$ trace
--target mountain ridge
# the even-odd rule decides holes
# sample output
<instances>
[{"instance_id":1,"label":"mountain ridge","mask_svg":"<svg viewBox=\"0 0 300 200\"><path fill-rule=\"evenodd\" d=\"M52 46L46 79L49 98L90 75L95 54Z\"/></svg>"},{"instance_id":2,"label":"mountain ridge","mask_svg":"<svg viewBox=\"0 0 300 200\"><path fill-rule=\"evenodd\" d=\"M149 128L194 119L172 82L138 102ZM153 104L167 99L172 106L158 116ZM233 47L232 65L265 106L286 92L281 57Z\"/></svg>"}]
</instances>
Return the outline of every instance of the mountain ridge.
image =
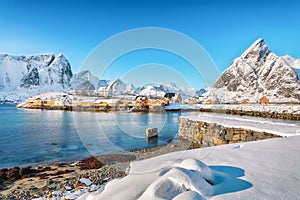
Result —
<instances>
[{"instance_id":1,"label":"mountain ridge","mask_svg":"<svg viewBox=\"0 0 300 200\"><path fill-rule=\"evenodd\" d=\"M69 61L65 57L65 56L61 53L56 56L53 54L45 54L24 56L20 56L4 54L0 54L0 101L5 102L5 101L12 102L18 102L36 94L46 92L60 92L67 91L71 86L71 80L73 75Z\"/></svg>"},{"instance_id":2,"label":"mountain ridge","mask_svg":"<svg viewBox=\"0 0 300 200\"><path fill-rule=\"evenodd\" d=\"M222 102L240 102L244 100L256 102L263 96L267 96L271 101L275 102L300 101L300 58L296 59L288 55L283 56L279 56L270 50L263 39L259 38L248 47L239 57L235 58L229 67L221 74L212 87L208 88L208 92L204 89L185 88L177 87L175 83L161 84L157 84L140 87L136 87L131 84L125 84L122 80L118 78L113 81L101 80L95 76L88 70L84 70L77 73L73 74L70 63L66 57L61 53L55 56L53 53L22 56L4 54L0 54L0 102L7 101L14 102L18 102L35 95L46 92L66 92L73 89L82 89L97 90L101 88L117 95L137 95L162 96L168 92L173 92L180 93L184 99L203 95L210 99Z\"/></svg>"},{"instance_id":3,"label":"mountain ridge","mask_svg":"<svg viewBox=\"0 0 300 200\"><path fill-rule=\"evenodd\" d=\"M276 102L296 101L300 101L300 84L299 77L295 71L296 67L296 62L297 60L289 56L277 56L274 52L270 51L262 38L259 38L240 56L233 60L231 64L221 75L209 90L208 97L217 101L224 102L239 102L246 100L256 102L263 96L267 96L271 101Z\"/></svg>"}]
</instances>

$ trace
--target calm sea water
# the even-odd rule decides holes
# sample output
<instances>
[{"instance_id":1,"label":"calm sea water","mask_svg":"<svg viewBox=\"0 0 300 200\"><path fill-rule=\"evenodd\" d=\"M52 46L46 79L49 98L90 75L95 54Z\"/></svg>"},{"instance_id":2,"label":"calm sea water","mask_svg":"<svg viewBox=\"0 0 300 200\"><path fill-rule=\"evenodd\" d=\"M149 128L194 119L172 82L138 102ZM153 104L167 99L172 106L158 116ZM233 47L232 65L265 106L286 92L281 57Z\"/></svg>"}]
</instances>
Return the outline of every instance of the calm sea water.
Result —
<instances>
[{"instance_id":1,"label":"calm sea water","mask_svg":"<svg viewBox=\"0 0 300 200\"><path fill-rule=\"evenodd\" d=\"M0 105L0 168L18 166L46 163L70 161L81 159L93 155L112 153L166 144L167 139L177 137L179 116L183 113L151 113L147 114L129 113L100 113L78 112L72 112L41 110L36 110L16 109L14 105ZM147 141L145 137L145 127L159 127L159 139Z\"/></svg>"}]
</instances>

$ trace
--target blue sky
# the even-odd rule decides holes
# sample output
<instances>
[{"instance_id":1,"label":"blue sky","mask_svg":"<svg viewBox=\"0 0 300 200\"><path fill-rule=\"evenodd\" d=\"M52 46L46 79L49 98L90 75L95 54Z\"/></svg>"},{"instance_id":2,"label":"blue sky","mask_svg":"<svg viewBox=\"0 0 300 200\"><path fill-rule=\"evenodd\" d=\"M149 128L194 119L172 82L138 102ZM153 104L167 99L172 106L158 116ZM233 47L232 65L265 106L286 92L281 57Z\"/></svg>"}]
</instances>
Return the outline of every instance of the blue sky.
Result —
<instances>
[{"instance_id":1,"label":"blue sky","mask_svg":"<svg viewBox=\"0 0 300 200\"><path fill-rule=\"evenodd\" d=\"M206 50L221 72L229 66L233 59L240 55L247 47L259 37L263 38L271 50L279 55L288 54L296 58L300 58L300 4L298 0L239 1L235 0L220 1L214 0L131 0L87 0L83 1L61 0L0 0L0 53L21 54L57 53L62 52L70 61L74 72L78 71L89 54L97 45L113 35L130 29L144 27L160 27L174 30L182 33L194 39ZM155 60L149 59L149 55L144 57L137 53L140 60L132 65L155 62L170 65L175 62L166 63L162 60L171 58L163 53ZM116 77L122 77L124 72L116 67L110 72L105 74L103 78L112 79ZM191 76L187 73L187 78L192 87L204 87L198 76ZM184 73L185 67L173 66L180 73ZM128 59L124 59L124 65L128 64ZM155 56L158 52L152 52Z\"/></svg>"}]
</instances>

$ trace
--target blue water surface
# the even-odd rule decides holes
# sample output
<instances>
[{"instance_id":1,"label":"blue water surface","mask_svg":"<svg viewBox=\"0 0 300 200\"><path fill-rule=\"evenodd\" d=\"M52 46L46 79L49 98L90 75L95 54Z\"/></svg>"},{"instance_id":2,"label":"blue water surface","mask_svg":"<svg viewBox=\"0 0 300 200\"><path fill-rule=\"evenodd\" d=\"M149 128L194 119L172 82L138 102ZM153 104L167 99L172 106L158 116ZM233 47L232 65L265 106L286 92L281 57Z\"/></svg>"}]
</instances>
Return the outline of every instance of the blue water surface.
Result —
<instances>
[{"instance_id":1,"label":"blue water surface","mask_svg":"<svg viewBox=\"0 0 300 200\"><path fill-rule=\"evenodd\" d=\"M13 105L0 105L0 168L18 166L34 165L37 164L73 161L93 155L98 155L161 145L166 144L168 139L177 137L179 116L187 114L173 112L155 113L105 113L81 112L58 111L42 110L18 109ZM147 140L145 137L145 127L155 127L159 128L159 135L158 140Z\"/></svg>"}]
</instances>

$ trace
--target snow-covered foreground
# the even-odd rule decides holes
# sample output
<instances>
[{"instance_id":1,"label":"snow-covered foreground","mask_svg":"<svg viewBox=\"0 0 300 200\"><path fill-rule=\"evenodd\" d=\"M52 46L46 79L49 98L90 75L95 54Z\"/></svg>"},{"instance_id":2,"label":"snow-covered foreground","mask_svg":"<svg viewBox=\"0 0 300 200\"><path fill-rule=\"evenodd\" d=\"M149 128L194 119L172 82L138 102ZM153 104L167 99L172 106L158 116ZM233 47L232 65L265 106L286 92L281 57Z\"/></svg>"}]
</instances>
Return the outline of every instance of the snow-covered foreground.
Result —
<instances>
[{"instance_id":1,"label":"snow-covered foreground","mask_svg":"<svg viewBox=\"0 0 300 200\"><path fill-rule=\"evenodd\" d=\"M121 179L109 182L100 194L95 194L87 193L80 197L79 200L108 199L120 199L124 200L147 199L172 199L176 200L201 199L287 199L298 199L300 195L299 185L300 179L300 171L299 167L300 159L299 153L300 149L300 136L291 136L293 137L271 139L240 144L235 144L171 153L141 161L132 162L129 175Z\"/></svg>"},{"instance_id":2,"label":"snow-covered foreground","mask_svg":"<svg viewBox=\"0 0 300 200\"><path fill-rule=\"evenodd\" d=\"M286 136L300 135L300 121L294 121L274 119L266 118L262 118L247 116L230 115L218 113L202 113L196 116L183 116L183 117L198 121L202 121L210 123L215 123L226 127L243 128L252 130L260 132L265 132L278 135L285 137Z\"/></svg>"}]
</instances>

